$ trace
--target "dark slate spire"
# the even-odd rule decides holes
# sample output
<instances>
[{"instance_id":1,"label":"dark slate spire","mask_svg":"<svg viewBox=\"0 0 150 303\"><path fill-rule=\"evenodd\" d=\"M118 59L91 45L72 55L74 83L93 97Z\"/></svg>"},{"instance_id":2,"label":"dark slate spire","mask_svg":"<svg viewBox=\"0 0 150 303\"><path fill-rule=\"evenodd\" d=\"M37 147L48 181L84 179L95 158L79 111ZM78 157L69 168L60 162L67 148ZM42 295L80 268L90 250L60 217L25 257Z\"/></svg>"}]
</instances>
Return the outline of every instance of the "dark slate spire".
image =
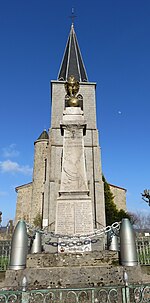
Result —
<instances>
[{"instance_id":1,"label":"dark slate spire","mask_svg":"<svg viewBox=\"0 0 150 303\"><path fill-rule=\"evenodd\" d=\"M37 140L49 139L49 138L48 134L46 130L44 130L40 135Z\"/></svg>"},{"instance_id":2,"label":"dark slate spire","mask_svg":"<svg viewBox=\"0 0 150 303\"><path fill-rule=\"evenodd\" d=\"M67 80L72 74L75 78L75 79L81 82L87 82L88 80L86 72L82 58L80 50L76 36L74 28L74 25L72 24L70 32L66 46L63 58L58 76L58 80L61 81L67 81Z\"/></svg>"}]
</instances>

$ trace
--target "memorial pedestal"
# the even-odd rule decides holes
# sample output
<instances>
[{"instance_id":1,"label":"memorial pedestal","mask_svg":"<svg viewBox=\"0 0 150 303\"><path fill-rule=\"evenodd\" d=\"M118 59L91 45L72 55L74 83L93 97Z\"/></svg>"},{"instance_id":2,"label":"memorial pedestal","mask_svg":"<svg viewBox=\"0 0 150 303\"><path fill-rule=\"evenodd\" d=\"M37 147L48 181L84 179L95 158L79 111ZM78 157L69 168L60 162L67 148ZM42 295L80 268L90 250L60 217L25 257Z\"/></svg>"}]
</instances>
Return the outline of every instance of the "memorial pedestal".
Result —
<instances>
[{"instance_id":1,"label":"memorial pedestal","mask_svg":"<svg viewBox=\"0 0 150 303\"><path fill-rule=\"evenodd\" d=\"M87 181L85 161L84 146L84 136L86 124L84 120L83 111L78 107L69 107L65 109L62 124L61 122L61 127L63 138L63 153L62 164L61 183L60 187L59 196L57 200L56 213L56 218L55 233L62 235L77 236L88 235L93 233L93 223L92 204L91 199L89 195L89 191ZM88 245L87 250L91 249Z\"/></svg>"}]
</instances>

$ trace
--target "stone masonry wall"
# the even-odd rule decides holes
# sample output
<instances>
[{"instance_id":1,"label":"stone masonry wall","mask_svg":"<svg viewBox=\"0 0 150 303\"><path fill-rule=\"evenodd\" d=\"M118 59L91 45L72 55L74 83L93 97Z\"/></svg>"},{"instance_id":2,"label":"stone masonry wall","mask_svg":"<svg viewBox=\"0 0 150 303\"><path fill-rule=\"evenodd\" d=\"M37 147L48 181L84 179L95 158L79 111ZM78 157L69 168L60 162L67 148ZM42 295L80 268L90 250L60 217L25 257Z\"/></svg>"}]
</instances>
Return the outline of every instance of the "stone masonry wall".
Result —
<instances>
[{"instance_id":1,"label":"stone masonry wall","mask_svg":"<svg viewBox=\"0 0 150 303\"><path fill-rule=\"evenodd\" d=\"M30 183L16 188L17 194L17 202L16 209L15 226L19 220L23 219L29 222L29 215L31 211L31 207L30 209L31 204L32 188L32 183Z\"/></svg>"},{"instance_id":2,"label":"stone masonry wall","mask_svg":"<svg viewBox=\"0 0 150 303\"><path fill-rule=\"evenodd\" d=\"M111 191L114 196L114 201L116 205L119 210L122 209L126 211L126 190L122 188L109 184L110 186Z\"/></svg>"},{"instance_id":3,"label":"stone masonry wall","mask_svg":"<svg viewBox=\"0 0 150 303\"><path fill-rule=\"evenodd\" d=\"M33 179L32 195L31 206L31 214L30 219L31 223L32 223L35 217L39 214L43 215L42 214L43 203L44 197L44 192L45 176L45 172L47 164L46 162L48 150L48 139L43 139L41 140L37 140L35 143L34 162Z\"/></svg>"},{"instance_id":4,"label":"stone masonry wall","mask_svg":"<svg viewBox=\"0 0 150 303\"><path fill-rule=\"evenodd\" d=\"M87 129L96 129L96 105L95 92L95 88L96 84L94 83L81 83L80 86L79 94L82 94L83 98L83 109L85 118L87 122ZM52 91L52 106L51 127L54 128L59 128L60 124L61 119L62 121L63 112L65 104L65 97L66 93L64 85L65 82L56 81L52 81L51 83Z\"/></svg>"}]
</instances>

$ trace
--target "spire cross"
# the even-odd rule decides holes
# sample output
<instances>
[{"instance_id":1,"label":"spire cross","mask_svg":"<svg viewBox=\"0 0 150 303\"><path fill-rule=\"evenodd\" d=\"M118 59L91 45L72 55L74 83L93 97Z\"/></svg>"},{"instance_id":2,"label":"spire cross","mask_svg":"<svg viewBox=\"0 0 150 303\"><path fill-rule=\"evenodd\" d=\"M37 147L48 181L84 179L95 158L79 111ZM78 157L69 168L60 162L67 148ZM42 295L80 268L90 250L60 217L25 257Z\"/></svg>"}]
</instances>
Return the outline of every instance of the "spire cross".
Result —
<instances>
[{"instance_id":1,"label":"spire cross","mask_svg":"<svg viewBox=\"0 0 150 303\"><path fill-rule=\"evenodd\" d=\"M72 21L72 25L74 25L74 20L76 17L74 13L74 8L72 8L71 14L72 15L68 17L70 17Z\"/></svg>"}]
</instances>

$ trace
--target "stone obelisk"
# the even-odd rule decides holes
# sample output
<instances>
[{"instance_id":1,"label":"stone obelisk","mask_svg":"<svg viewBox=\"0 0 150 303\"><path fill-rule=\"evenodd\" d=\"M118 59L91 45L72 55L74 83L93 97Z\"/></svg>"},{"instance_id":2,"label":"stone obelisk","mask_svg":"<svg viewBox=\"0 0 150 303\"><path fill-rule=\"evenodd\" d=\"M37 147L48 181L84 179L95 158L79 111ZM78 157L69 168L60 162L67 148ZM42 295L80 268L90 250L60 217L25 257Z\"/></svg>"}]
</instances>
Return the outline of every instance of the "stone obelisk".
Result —
<instances>
[{"instance_id":1,"label":"stone obelisk","mask_svg":"<svg viewBox=\"0 0 150 303\"><path fill-rule=\"evenodd\" d=\"M63 147L62 164L61 181L59 195L57 199L56 214L56 221L55 230L56 234L69 235L76 236L89 234L93 232L93 224L92 203L89 194L86 172L86 168L84 146L84 136L86 132L86 124L83 111L79 105L79 99L76 95L79 89L79 82L75 80L74 76L71 76L65 85L66 90L67 94L66 98L67 102L63 115L63 119L60 125L63 138Z\"/></svg>"}]
</instances>

